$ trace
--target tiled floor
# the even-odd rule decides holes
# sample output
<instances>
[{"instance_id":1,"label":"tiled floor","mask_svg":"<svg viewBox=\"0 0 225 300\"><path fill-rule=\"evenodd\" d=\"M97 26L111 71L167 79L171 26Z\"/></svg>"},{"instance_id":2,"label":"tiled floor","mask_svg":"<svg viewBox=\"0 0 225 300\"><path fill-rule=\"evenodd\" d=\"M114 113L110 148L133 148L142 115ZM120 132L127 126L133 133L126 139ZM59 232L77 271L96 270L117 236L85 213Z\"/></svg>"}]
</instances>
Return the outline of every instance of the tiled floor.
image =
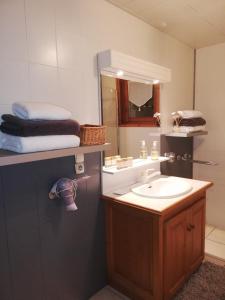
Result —
<instances>
[{"instance_id":1,"label":"tiled floor","mask_svg":"<svg viewBox=\"0 0 225 300\"><path fill-rule=\"evenodd\" d=\"M107 286L101 290L95 295L88 300L128 300L130 299L115 290L109 286Z\"/></svg>"},{"instance_id":2,"label":"tiled floor","mask_svg":"<svg viewBox=\"0 0 225 300\"><path fill-rule=\"evenodd\" d=\"M206 231L205 250L206 254L213 257L224 261L225 263L225 230L222 230L217 228L210 225L207 225L206 227Z\"/></svg>"}]
</instances>

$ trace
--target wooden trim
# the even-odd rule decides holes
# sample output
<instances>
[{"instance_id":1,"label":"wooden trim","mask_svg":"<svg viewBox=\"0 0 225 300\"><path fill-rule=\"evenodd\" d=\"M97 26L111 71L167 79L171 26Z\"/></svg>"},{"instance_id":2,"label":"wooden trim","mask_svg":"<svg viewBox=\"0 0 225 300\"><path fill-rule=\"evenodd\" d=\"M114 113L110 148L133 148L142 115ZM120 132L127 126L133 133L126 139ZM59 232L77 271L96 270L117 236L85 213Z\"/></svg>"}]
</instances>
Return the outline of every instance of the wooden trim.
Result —
<instances>
[{"instance_id":1,"label":"wooden trim","mask_svg":"<svg viewBox=\"0 0 225 300\"><path fill-rule=\"evenodd\" d=\"M163 260L164 254L163 256L164 246L164 231L163 233L164 226L163 219L160 217L154 214L153 219L153 230L154 240L153 251L154 255L153 268L154 270L153 285L155 288L154 293L155 299L161 299L161 295L163 290L163 275L164 269Z\"/></svg>"},{"instance_id":2,"label":"wooden trim","mask_svg":"<svg viewBox=\"0 0 225 300\"><path fill-rule=\"evenodd\" d=\"M117 94L118 102L118 106L119 126L122 127L157 127L159 126L155 118L151 117L141 117L129 118L129 104L128 85L128 81L126 80L120 79L116 79ZM160 86L158 83L157 85L153 85L153 95L154 109L154 113L159 112L160 92Z\"/></svg>"},{"instance_id":3,"label":"wooden trim","mask_svg":"<svg viewBox=\"0 0 225 300\"><path fill-rule=\"evenodd\" d=\"M156 214L160 216L162 215L162 212L157 211L148 209L148 208L143 207L133 204L122 201L119 200L113 197L108 196L104 195L103 196L102 194L101 199L107 202L114 202L118 204L121 204L125 206L134 208L145 211L150 212Z\"/></svg>"},{"instance_id":4,"label":"wooden trim","mask_svg":"<svg viewBox=\"0 0 225 300\"><path fill-rule=\"evenodd\" d=\"M206 187L185 198L172 206L163 211L163 214L164 220L167 220L174 215L175 212L176 214L192 205L200 199L201 199L205 198L206 194L206 189L209 187Z\"/></svg>"}]
</instances>

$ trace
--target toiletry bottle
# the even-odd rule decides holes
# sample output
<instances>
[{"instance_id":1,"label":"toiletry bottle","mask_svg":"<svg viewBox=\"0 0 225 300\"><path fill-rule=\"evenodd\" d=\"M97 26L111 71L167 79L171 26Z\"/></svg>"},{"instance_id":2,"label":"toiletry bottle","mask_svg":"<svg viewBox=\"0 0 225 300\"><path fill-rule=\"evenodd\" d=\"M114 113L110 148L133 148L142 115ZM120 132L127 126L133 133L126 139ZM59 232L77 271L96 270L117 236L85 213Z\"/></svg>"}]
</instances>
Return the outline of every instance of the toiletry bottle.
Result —
<instances>
[{"instance_id":1,"label":"toiletry bottle","mask_svg":"<svg viewBox=\"0 0 225 300\"><path fill-rule=\"evenodd\" d=\"M105 163L105 167L107 168L112 166L112 158L110 157L105 157L104 161Z\"/></svg>"},{"instance_id":2,"label":"toiletry bottle","mask_svg":"<svg viewBox=\"0 0 225 300\"><path fill-rule=\"evenodd\" d=\"M128 167L132 167L133 165L133 157L127 157L127 163Z\"/></svg>"},{"instance_id":3,"label":"toiletry bottle","mask_svg":"<svg viewBox=\"0 0 225 300\"><path fill-rule=\"evenodd\" d=\"M157 145L157 141L153 141L151 151L151 159L154 160L158 160L159 158L159 153Z\"/></svg>"},{"instance_id":4,"label":"toiletry bottle","mask_svg":"<svg viewBox=\"0 0 225 300\"><path fill-rule=\"evenodd\" d=\"M116 156L112 156L112 161L111 162L112 166L115 166L116 164L116 159L117 161Z\"/></svg>"},{"instance_id":5,"label":"toiletry bottle","mask_svg":"<svg viewBox=\"0 0 225 300\"><path fill-rule=\"evenodd\" d=\"M141 142L140 155L140 159L147 159L148 155L147 148L145 140L142 140Z\"/></svg>"}]
</instances>

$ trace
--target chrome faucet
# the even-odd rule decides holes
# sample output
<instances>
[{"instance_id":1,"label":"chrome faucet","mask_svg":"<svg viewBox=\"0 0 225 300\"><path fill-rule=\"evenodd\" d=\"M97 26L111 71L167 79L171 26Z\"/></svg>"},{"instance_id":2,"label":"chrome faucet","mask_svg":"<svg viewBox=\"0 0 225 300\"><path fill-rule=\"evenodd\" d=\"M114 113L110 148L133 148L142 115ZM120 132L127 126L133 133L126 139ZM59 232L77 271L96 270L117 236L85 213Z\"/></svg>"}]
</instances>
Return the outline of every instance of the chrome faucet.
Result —
<instances>
[{"instance_id":1,"label":"chrome faucet","mask_svg":"<svg viewBox=\"0 0 225 300\"><path fill-rule=\"evenodd\" d=\"M163 154L165 155L164 156L168 158L168 162L173 163L176 159L176 154L173 152L167 152Z\"/></svg>"}]
</instances>

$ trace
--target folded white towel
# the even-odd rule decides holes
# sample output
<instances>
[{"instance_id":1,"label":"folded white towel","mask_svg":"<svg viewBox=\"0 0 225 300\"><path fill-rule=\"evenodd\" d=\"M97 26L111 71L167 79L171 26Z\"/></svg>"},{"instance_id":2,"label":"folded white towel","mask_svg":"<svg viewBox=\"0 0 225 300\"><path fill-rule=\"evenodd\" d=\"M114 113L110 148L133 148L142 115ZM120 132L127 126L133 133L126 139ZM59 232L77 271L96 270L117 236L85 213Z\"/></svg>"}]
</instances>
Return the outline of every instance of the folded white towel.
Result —
<instances>
[{"instance_id":1,"label":"folded white towel","mask_svg":"<svg viewBox=\"0 0 225 300\"><path fill-rule=\"evenodd\" d=\"M10 135L0 132L0 148L20 153L26 153L42 151L53 150L74 147L78 147L80 144L80 138L76 136L72 135L58 135L46 136L24 137L14 136Z\"/></svg>"},{"instance_id":2,"label":"folded white towel","mask_svg":"<svg viewBox=\"0 0 225 300\"><path fill-rule=\"evenodd\" d=\"M203 117L203 115L200 111L192 110L184 110L182 111L178 111L177 113L183 118L189 119L192 118L196 118Z\"/></svg>"},{"instance_id":3,"label":"folded white towel","mask_svg":"<svg viewBox=\"0 0 225 300\"><path fill-rule=\"evenodd\" d=\"M12 110L15 115L23 119L33 119L54 120L63 120L70 119L72 115L71 112L62 107L59 106L46 103L36 102L17 102L12 105Z\"/></svg>"},{"instance_id":4,"label":"folded white towel","mask_svg":"<svg viewBox=\"0 0 225 300\"><path fill-rule=\"evenodd\" d=\"M206 126L204 125L200 125L202 126L178 126L180 127L175 126L174 125L173 130L174 132L183 133L189 133L198 131L202 131L206 130Z\"/></svg>"}]
</instances>

